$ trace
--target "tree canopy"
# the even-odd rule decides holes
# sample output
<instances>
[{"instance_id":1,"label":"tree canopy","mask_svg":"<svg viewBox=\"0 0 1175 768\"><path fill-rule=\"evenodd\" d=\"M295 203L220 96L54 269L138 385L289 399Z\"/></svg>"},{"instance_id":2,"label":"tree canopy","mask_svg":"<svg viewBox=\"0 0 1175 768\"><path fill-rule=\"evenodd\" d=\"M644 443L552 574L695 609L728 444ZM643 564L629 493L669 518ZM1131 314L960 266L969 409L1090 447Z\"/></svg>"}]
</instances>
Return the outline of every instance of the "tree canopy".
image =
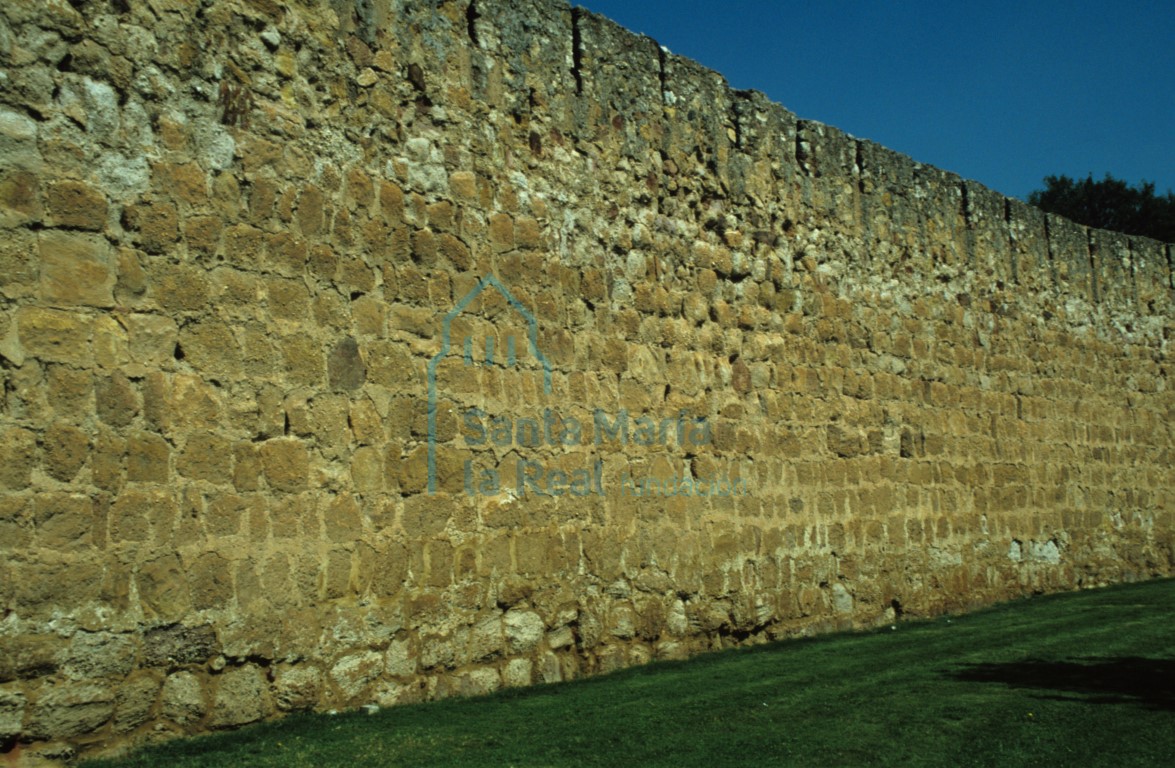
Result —
<instances>
[{"instance_id":1,"label":"tree canopy","mask_svg":"<svg viewBox=\"0 0 1175 768\"><path fill-rule=\"evenodd\" d=\"M1133 186L1108 174L1100 181L1094 181L1091 173L1083 180L1075 180L1067 176L1049 176L1044 179L1045 189L1031 192L1027 202L1048 212L1057 214L1088 226L1156 239L1165 242L1175 242L1175 195L1169 190L1165 196L1156 195L1154 183L1145 181Z\"/></svg>"}]
</instances>

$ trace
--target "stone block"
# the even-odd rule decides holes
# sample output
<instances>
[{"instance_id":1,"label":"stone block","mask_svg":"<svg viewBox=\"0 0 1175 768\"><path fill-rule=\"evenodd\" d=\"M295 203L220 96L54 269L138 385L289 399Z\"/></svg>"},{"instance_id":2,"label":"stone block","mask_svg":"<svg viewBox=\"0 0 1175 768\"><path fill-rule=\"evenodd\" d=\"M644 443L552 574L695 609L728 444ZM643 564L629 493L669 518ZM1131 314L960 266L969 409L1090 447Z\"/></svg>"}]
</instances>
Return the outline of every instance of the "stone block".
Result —
<instances>
[{"instance_id":1,"label":"stone block","mask_svg":"<svg viewBox=\"0 0 1175 768\"><path fill-rule=\"evenodd\" d=\"M184 239L189 249L198 253L206 255L212 255L218 251L223 228L223 222L221 218L216 216L194 216L184 220Z\"/></svg>"},{"instance_id":2,"label":"stone block","mask_svg":"<svg viewBox=\"0 0 1175 768\"><path fill-rule=\"evenodd\" d=\"M178 556L174 554L166 554L144 563L139 567L136 580L143 607L148 616L152 616L165 621L175 621L184 616L191 607L191 600L185 571Z\"/></svg>"},{"instance_id":3,"label":"stone block","mask_svg":"<svg viewBox=\"0 0 1175 768\"><path fill-rule=\"evenodd\" d=\"M362 386L366 378L366 367L360 353L359 346L353 338L347 337L338 342L331 351L328 360L328 375L330 384L333 389L341 391L349 391L357 389Z\"/></svg>"},{"instance_id":4,"label":"stone block","mask_svg":"<svg viewBox=\"0 0 1175 768\"><path fill-rule=\"evenodd\" d=\"M106 433L101 433L93 439L93 449L91 453L91 477L95 485L103 490L115 492L120 490L125 480L125 463L126 441L112 434Z\"/></svg>"},{"instance_id":5,"label":"stone block","mask_svg":"<svg viewBox=\"0 0 1175 768\"><path fill-rule=\"evenodd\" d=\"M230 326L226 323L210 319L190 323L180 330L178 348L182 351L184 360L207 378L213 378L221 381L230 380L240 375L242 364L242 356L240 346Z\"/></svg>"},{"instance_id":6,"label":"stone block","mask_svg":"<svg viewBox=\"0 0 1175 768\"><path fill-rule=\"evenodd\" d=\"M55 550L61 550L85 546L90 543L90 534L93 523L92 501L87 495L52 492L42 492L35 497L33 505L33 520L37 533L37 541L40 546Z\"/></svg>"},{"instance_id":7,"label":"stone block","mask_svg":"<svg viewBox=\"0 0 1175 768\"><path fill-rule=\"evenodd\" d=\"M108 205L105 194L100 190L85 182L74 180L58 180L49 184L46 189L45 197L46 203L47 223L52 226L95 231L101 231L105 226L107 217Z\"/></svg>"},{"instance_id":8,"label":"stone block","mask_svg":"<svg viewBox=\"0 0 1175 768\"><path fill-rule=\"evenodd\" d=\"M34 433L25 429L11 426L0 431L0 487L17 492L30 486L32 472L38 460L37 439Z\"/></svg>"},{"instance_id":9,"label":"stone block","mask_svg":"<svg viewBox=\"0 0 1175 768\"><path fill-rule=\"evenodd\" d=\"M384 657L386 674L395 677L407 677L415 674L417 670L417 661L407 640L396 640L390 643Z\"/></svg>"},{"instance_id":10,"label":"stone block","mask_svg":"<svg viewBox=\"0 0 1175 768\"><path fill-rule=\"evenodd\" d=\"M360 493L377 493L383 490L384 485L385 466L382 449L372 446L364 446L356 449L351 461L351 475L356 491Z\"/></svg>"},{"instance_id":11,"label":"stone block","mask_svg":"<svg viewBox=\"0 0 1175 768\"><path fill-rule=\"evenodd\" d=\"M1053 214L1046 214L1049 255L1058 285L1065 292L1088 301L1094 301L1093 274L1091 268L1090 248L1088 231L1085 227Z\"/></svg>"},{"instance_id":12,"label":"stone block","mask_svg":"<svg viewBox=\"0 0 1175 768\"><path fill-rule=\"evenodd\" d=\"M8 690L0 687L0 742L6 742L20 735L22 727L27 700L24 694L17 690Z\"/></svg>"},{"instance_id":13,"label":"stone block","mask_svg":"<svg viewBox=\"0 0 1175 768\"><path fill-rule=\"evenodd\" d=\"M188 374L177 374L172 377L170 395L167 411L171 414L170 425L174 430L189 431L214 429L218 425L223 410L223 406L220 389L199 376Z\"/></svg>"},{"instance_id":14,"label":"stone block","mask_svg":"<svg viewBox=\"0 0 1175 768\"><path fill-rule=\"evenodd\" d=\"M8 170L0 175L0 228L16 228L40 220L42 216L39 181L35 174L26 170Z\"/></svg>"},{"instance_id":15,"label":"stone block","mask_svg":"<svg viewBox=\"0 0 1175 768\"><path fill-rule=\"evenodd\" d=\"M196 433L189 437L176 461L177 472L182 476L193 479L202 480L217 484L228 484L232 477L232 452L229 440L216 434L206 433Z\"/></svg>"},{"instance_id":16,"label":"stone block","mask_svg":"<svg viewBox=\"0 0 1175 768\"><path fill-rule=\"evenodd\" d=\"M114 727L116 731L123 733L131 731L150 720L161 690L161 684L155 676L149 673L143 673L133 677L122 684L117 690L114 709Z\"/></svg>"},{"instance_id":17,"label":"stone block","mask_svg":"<svg viewBox=\"0 0 1175 768\"><path fill-rule=\"evenodd\" d=\"M132 482L168 483L170 476L170 445L162 436L148 432L137 432L127 439L127 479Z\"/></svg>"},{"instance_id":18,"label":"stone block","mask_svg":"<svg viewBox=\"0 0 1175 768\"><path fill-rule=\"evenodd\" d=\"M1165 253L1166 245L1150 239L1131 237L1130 242L1131 261L1137 293L1137 306L1140 311L1147 314L1161 314L1165 309L1170 307L1172 298L1170 269Z\"/></svg>"},{"instance_id":19,"label":"stone block","mask_svg":"<svg viewBox=\"0 0 1175 768\"><path fill-rule=\"evenodd\" d=\"M282 665L278 669L272 686L274 702L278 710L282 712L308 710L314 708L320 700L322 685L322 674L318 668L308 664L299 664L291 666Z\"/></svg>"},{"instance_id":20,"label":"stone block","mask_svg":"<svg viewBox=\"0 0 1175 768\"><path fill-rule=\"evenodd\" d=\"M304 323L310 312L309 294L305 285L299 280L280 278L271 278L263 281L268 308L272 316L279 319L293 321L300 325Z\"/></svg>"},{"instance_id":21,"label":"stone block","mask_svg":"<svg viewBox=\"0 0 1175 768\"><path fill-rule=\"evenodd\" d=\"M207 711L207 704L200 679L190 672L180 671L168 676L164 682L161 700L161 716L180 725L191 725L201 721Z\"/></svg>"},{"instance_id":22,"label":"stone block","mask_svg":"<svg viewBox=\"0 0 1175 768\"><path fill-rule=\"evenodd\" d=\"M456 682L456 693L461 696L483 696L498 690L501 686L501 676L497 669L491 668L479 668L459 675Z\"/></svg>"},{"instance_id":23,"label":"stone block","mask_svg":"<svg viewBox=\"0 0 1175 768\"><path fill-rule=\"evenodd\" d=\"M71 680L81 680L103 678L123 678L135 668L137 645L130 635L100 631L98 632L80 632L71 638L63 667L64 672Z\"/></svg>"},{"instance_id":24,"label":"stone block","mask_svg":"<svg viewBox=\"0 0 1175 768\"><path fill-rule=\"evenodd\" d=\"M247 664L225 670L216 680L212 706L207 725L213 728L235 727L260 720L270 714L271 710L266 689L260 671L255 665Z\"/></svg>"},{"instance_id":25,"label":"stone block","mask_svg":"<svg viewBox=\"0 0 1175 768\"><path fill-rule=\"evenodd\" d=\"M326 372L324 355L320 343L315 339L302 334L279 339L277 342L283 363L282 368L290 381L298 385L309 386L319 385L324 381Z\"/></svg>"},{"instance_id":26,"label":"stone block","mask_svg":"<svg viewBox=\"0 0 1175 768\"><path fill-rule=\"evenodd\" d=\"M115 288L116 296L120 303L133 302L144 294L147 289L147 274L142 265L142 259L146 254L131 248L119 247L116 255L117 265L117 280Z\"/></svg>"},{"instance_id":27,"label":"stone block","mask_svg":"<svg viewBox=\"0 0 1175 768\"><path fill-rule=\"evenodd\" d=\"M38 307L26 306L18 310L16 316L19 341L26 355L48 362L58 362L87 368L93 361L91 344L92 332L92 320L83 314Z\"/></svg>"},{"instance_id":28,"label":"stone block","mask_svg":"<svg viewBox=\"0 0 1175 768\"><path fill-rule=\"evenodd\" d=\"M1131 310L1135 308L1137 293L1134 282L1130 243L1130 237L1120 233L1094 229L1090 233L1090 251L1093 268L1094 288L1097 301L1119 310Z\"/></svg>"},{"instance_id":29,"label":"stone block","mask_svg":"<svg viewBox=\"0 0 1175 768\"><path fill-rule=\"evenodd\" d=\"M37 258L37 233L25 230L8 230L0 241L0 296L11 299L34 296L37 289L40 269ZM0 351L11 359L11 355L0 347Z\"/></svg>"},{"instance_id":30,"label":"stone block","mask_svg":"<svg viewBox=\"0 0 1175 768\"><path fill-rule=\"evenodd\" d=\"M350 655L341 659L333 665L330 671L330 678L338 689L343 700L347 702L356 702L372 683L380 677L384 666L383 656L374 650L368 652Z\"/></svg>"},{"instance_id":31,"label":"stone block","mask_svg":"<svg viewBox=\"0 0 1175 768\"><path fill-rule=\"evenodd\" d=\"M124 368L130 363L127 332L124 325L113 317L106 315L99 315L94 319L93 342L93 350L96 364L101 368L110 369Z\"/></svg>"},{"instance_id":32,"label":"stone block","mask_svg":"<svg viewBox=\"0 0 1175 768\"><path fill-rule=\"evenodd\" d=\"M281 438L267 441L261 444L260 456L266 481L272 489L281 492L297 492L306 489L309 476L309 455L305 444L301 440Z\"/></svg>"},{"instance_id":33,"label":"stone block","mask_svg":"<svg viewBox=\"0 0 1175 768\"><path fill-rule=\"evenodd\" d=\"M57 687L45 687L36 698L28 713L24 736L37 740L66 739L91 733L110 720L114 709L114 695L108 686L91 683Z\"/></svg>"},{"instance_id":34,"label":"stone block","mask_svg":"<svg viewBox=\"0 0 1175 768\"><path fill-rule=\"evenodd\" d=\"M193 606L196 610L223 609L231 603L233 596L233 586L230 562L219 554L214 552L207 552L202 554L187 566L188 587Z\"/></svg>"},{"instance_id":35,"label":"stone block","mask_svg":"<svg viewBox=\"0 0 1175 768\"><path fill-rule=\"evenodd\" d=\"M534 664L529 659L517 658L509 661L502 672L502 683L507 687L515 687L528 686L533 682L534 674Z\"/></svg>"},{"instance_id":36,"label":"stone block","mask_svg":"<svg viewBox=\"0 0 1175 768\"><path fill-rule=\"evenodd\" d=\"M301 274L307 262L309 252L305 241L292 235L283 232L269 237L266 250L267 255L263 263L270 267L279 274L289 277L295 277ZM246 264L255 262L244 261Z\"/></svg>"},{"instance_id":37,"label":"stone block","mask_svg":"<svg viewBox=\"0 0 1175 768\"><path fill-rule=\"evenodd\" d=\"M54 674L59 669L59 662L65 646L65 641L56 635L36 634L0 637L0 682L41 677Z\"/></svg>"},{"instance_id":38,"label":"stone block","mask_svg":"<svg viewBox=\"0 0 1175 768\"><path fill-rule=\"evenodd\" d=\"M150 630L144 634L142 642L143 664L149 667L171 667L204 663L221 651L215 631L211 625L186 626L178 624L171 624ZM171 685L172 678L182 677L182 674L169 676L166 685Z\"/></svg>"},{"instance_id":39,"label":"stone block","mask_svg":"<svg viewBox=\"0 0 1175 768\"><path fill-rule=\"evenodd\" d=\"M125 427L132 423L140 411L140 398L135 386L122 372L115 372L109 376L97 379L95 389L97 414L104 423L116 428Z\"/></svg>"},{"instance_id":40,"label":"stone block","mask_svg":"<svg viewBox=\"0 0 1175 768\"><path fill-rule=\"evenodd\" d=\"M123 214L124 227L137 233L137 245L148 253L162 253L179 239L178 213L175 205L171 203L155 202L127 206Z\"/></svg>"},{"instance_id":41,"label":"stone block","mask_svg":"<svg viewBox=\"0 0 1175 768\"><path fill-rule=\"evenodd\" d=\"M528 652L537 646L544 636L545 632L545 626L540 616L534 612L522 610L511 610L506 613L503 620L503 627L508 648L511 652L518 653Z\"/></svg>"},{"instance_id":42,"label":"stone block","mask_svg":"<svg viewBox=\"0 0 1175 768\"><path fill-rule=\"evenodd\" d=\"M197 163L190 162L181 164L159 163L155 164L152 169L156 175L160 186L177 200L193 206L197 206L207 201L207 178L204 172Z\"/></svg>"},{"instance_id":43,"label":"stone block","mask_svg":"<svg viewBox=\"0 0 1175 768\"><path fill-rule=\"evenodd\" d=\"M6 554L27 550L33 541L33 525L30 512L32 501L27 495L7 494L0 498L0 551ZM14 588L11 576L7 576L6 589L0 589L0 599L11 599Z\"/></svg>"},{"instance_id":44,"label":"stone block","mask_svg":"<svg viewBox=\"0 0 1175 768\"><path fill-rule=\"evenodd\" d=\"M125 319L128 335L128 341L131 358L134 362L153 367L161 367L174 360L178 331L176 323L172 318L159 315L137 314L129 314Z\"/></svg>"},{"instance_id":45,"label":"stone block","mask_svg":"<svg viewBox=\"0 0 1175 768\"><path fill-rule=\"evenodd\" d=\"M362 515L359 504L354 496L344 493L333 498L326 506L323 512L324 524L327 537L333 541L341 543L351 542L360 538L363 532Z\"/></svg>"},{"instance_id":46,"label":"stone block","mask_svg":"<svg viewBox=\"0 0 1175 768\"><path fill-rule=\"evenodd\" d=\"M146 282L150 285L151 294L161 309L169 313L201 310L208 305L210 296L209 282L204 272L188 264L154 263L147 272Z\"/></svg>"}]
</instances>

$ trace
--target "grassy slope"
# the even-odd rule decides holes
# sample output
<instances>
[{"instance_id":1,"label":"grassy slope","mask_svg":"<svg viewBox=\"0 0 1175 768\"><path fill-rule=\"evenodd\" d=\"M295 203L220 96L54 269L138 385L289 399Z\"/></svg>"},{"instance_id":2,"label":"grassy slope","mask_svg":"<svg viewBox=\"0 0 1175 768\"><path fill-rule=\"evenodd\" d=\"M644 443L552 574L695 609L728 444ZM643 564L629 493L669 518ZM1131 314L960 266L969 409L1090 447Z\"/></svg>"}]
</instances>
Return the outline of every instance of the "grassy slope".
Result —
<instances>
[{"instance_id":1,"label":"grassy slope","mask_svg":"<svg viewBox=\"0 0 1175 768\"><path fill-rule=\"evenodd\" d=\"M373 715L297 716L228 734L164 744L118 762L94 762L92 766L422 766L608 766L883 765L1114 766L1175 764L1175 579L1011 603L975 614L900 625L895 630L830 636L703 656L687 662L658 664L573 683L504 692L492 697L397 708Z\"/></svg>"}]
</instances>

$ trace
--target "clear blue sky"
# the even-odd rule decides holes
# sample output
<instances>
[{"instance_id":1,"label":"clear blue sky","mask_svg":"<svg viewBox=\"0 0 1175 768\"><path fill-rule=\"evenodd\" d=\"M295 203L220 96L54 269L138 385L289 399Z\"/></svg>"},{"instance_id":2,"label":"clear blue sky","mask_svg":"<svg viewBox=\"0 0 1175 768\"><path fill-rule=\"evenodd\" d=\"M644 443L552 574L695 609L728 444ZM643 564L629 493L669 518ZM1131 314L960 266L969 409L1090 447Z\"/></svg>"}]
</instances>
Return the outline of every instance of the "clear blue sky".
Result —
<instances>
[{"instance_id":1,"label":"clear blue sky","mask_svg":"<svg viewBox=\"0 0 1175 768\"><path fill-rule=\"evenodd\" d=\"M703 2L699 0L572 0L726 76L733 87L759 90L801 117L829 124L1016 197L1025 197L1049 174L1102 178L1106 172L1129 182L1154 181L1159 194L1175 188L1175 1L1006 0L925 2L817 0Z\"/></svg>"}]
</instances>

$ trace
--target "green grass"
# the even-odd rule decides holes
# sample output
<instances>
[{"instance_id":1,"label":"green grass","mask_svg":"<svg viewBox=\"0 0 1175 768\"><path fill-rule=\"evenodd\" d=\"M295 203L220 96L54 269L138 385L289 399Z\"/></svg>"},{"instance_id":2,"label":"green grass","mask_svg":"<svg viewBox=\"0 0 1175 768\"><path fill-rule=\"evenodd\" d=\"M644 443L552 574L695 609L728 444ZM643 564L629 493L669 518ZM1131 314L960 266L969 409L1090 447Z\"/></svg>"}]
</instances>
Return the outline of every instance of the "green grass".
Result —
<instances>
[{"instance_id":1,"label":"green grass","mask_svg":"<svg viewBox=\"0 0 1175 768\"><path fill-rule=\"evenodd\" d=\"M158 745L121 760L86 763L97 766L353 766L867 766L1147 766L1175 764L1175 579L1019 601L973 614L899 625L893 630L835 635L707 655L686 662L656 664L572 683L508 691L493 696L394 708L374 714L300 715L234 732Z\"/></svg>"}]
</instances>

